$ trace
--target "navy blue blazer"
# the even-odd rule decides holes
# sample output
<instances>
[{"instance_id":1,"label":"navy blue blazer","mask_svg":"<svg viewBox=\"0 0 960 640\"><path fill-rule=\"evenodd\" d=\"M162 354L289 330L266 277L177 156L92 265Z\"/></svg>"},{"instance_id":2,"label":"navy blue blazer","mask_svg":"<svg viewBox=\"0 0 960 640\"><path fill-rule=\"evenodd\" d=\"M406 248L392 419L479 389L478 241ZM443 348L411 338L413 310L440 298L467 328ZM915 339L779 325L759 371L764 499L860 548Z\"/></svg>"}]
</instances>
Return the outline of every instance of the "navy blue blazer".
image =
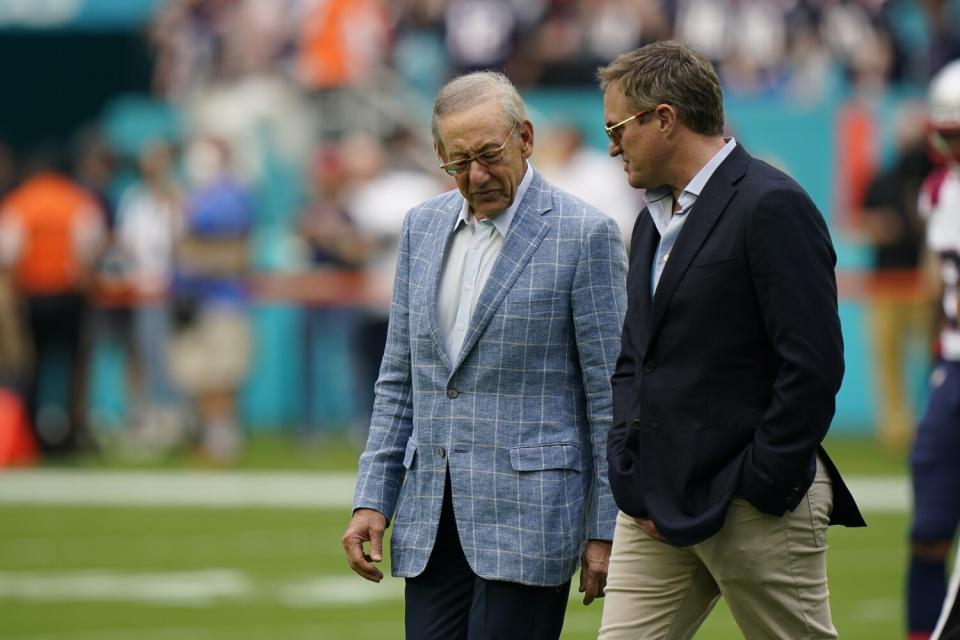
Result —
<instances>
[{"instance_id":1,"label":"navy blue blazer","mask_svg":"<svg viewBox=\"0 0 960 640\"><path fill-rule=\"evenodd\" d=\"M608 438L608 465L611 487L619 508L630 516L651 518L670 543L687 546L707 539L721 528L731 498L741 496L763 512L778 516L796 507L813 481L818 451L833 479L834 503L830 524L865 525L853 498L820 443L830 427L844 366L834 267L836 258L825 222L808 195L786 174L751 156L738 144L710 178L690 212L651 300L649 270L660 237L646 209L639 217L633 231L628 274L628 303L620 353L613 378L613 425Z\"/></svg>"}]
</instances>

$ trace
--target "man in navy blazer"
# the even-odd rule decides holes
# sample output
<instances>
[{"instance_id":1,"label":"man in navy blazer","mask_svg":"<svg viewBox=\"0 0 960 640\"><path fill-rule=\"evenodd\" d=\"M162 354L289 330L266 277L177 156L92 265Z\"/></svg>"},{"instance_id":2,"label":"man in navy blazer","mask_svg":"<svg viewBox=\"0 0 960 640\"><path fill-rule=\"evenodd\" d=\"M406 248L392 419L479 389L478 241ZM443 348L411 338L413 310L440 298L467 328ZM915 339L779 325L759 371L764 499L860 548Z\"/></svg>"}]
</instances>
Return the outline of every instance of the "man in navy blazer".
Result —
<instances>
[{"instance_id":1,"label":"man in navy blazer","mask_svg":"<svg viewBox=\"0 0 960 640\"><path fill-rule=\"evenodd\" d=\"M368 442L361 457L352 520L342 540L352 569L369 580L380 581L381 539L390 520L393 575L405 578L405 626L408 639L556 639L560 635L572 575L579 564L585 604L602 595L616 512L607 477L605 447L612 416L610 377L614 369L625 302L626 257L616 223L593 207L547 183L528 161L533 148L533 129L517 90L502 73L480 72L456 78L441 89L434 106L433 135L443 170L455 178L458 188L411 209L404 221L388 331Z\"/></svg>"},{"instance_id":2,"label":"man in navy blazer","mask_svg":"<svg viewBox=\"0 0 960 640\"><path fill-rule=\"evenodd\" d=\"M820 443L830 426L844 367L834 270L835 255L824 220L806 193L788 175L750 156L734 139L723 137L722 91L712 65L700 55L678 43L662 41L622 55L600 71L610 155L621 157L630 186L646 189L647 204L633 230L628 276L628 306L613 384L614 422L607 445L611 486L619 507L601 631L602 639L691 638L722 593L746 638L836 638L829 611L825 554L827 524L864 525L858 509Z\"/></svg>"}]
</instances>

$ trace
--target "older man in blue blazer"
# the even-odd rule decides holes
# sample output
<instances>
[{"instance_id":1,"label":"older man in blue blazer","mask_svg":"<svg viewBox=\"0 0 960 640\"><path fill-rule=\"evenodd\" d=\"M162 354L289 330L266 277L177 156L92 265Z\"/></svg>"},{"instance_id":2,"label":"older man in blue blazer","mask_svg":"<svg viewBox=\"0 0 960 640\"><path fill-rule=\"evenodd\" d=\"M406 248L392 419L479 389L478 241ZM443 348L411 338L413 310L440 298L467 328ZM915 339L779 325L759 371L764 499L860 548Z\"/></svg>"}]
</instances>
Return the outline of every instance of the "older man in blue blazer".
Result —
<instances>
[{"instance_id":1,"label":"older man in blue blazer","mask_svg":"<svg viewBox=\"0 0 960 640\"><path fill-rule=\"evenodd\" d=\"M616 513L607 478L605 444L612 417L610 377L614 369L625 302L626 257L616 223L590 205L548 184L529 162L535 134L517 91L502 73L478 72L454 79L440 91L434 105L433 134L442 169L455 178L458 188L411 209L404 221L389 326L368 442L360 461L352 519L342 542L353 570L370 580L379 582L382 534L391 520L393 575L405 578L406 635L415 639L559 638L572 576L579 563L585 604L602 595Z\"/></svg>"}]
</instances>

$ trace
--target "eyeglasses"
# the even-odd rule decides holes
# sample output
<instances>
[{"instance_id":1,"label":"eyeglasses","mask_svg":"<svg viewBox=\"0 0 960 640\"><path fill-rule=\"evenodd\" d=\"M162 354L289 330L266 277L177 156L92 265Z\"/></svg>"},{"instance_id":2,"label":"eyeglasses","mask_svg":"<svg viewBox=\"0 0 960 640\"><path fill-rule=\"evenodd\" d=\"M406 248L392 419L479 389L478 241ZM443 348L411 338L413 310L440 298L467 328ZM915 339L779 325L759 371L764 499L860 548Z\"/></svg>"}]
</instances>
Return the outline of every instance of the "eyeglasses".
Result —
<instances>
[{"instance_id":1,"label":"eyeglasses","mask_svg":"<svg viewBox=\"0 0 960 640\"><path fill-rule=\"evenodd\" d=\"M619 145L622 132L617 130L636 118L638 118L653 112L655 109L648 109L639 112L618 123L604 128L607 135L613 144Z\"/></svg>"},{"instance_id":2,"label":"eyeglasses","mask_svg":"<svg viewBox=\"0 0 960 640\"><path fill-rule=\"evenodd\" d=\"M501 161L503 152L507 144L513 135L517 125L514 125L504 142L497 148L484 151L470 157L441 164L440 168L448 174L452 176L458 176L468 171L473 161L476 161L485 167L495 164Z\"/></svg>"}]
</instances>

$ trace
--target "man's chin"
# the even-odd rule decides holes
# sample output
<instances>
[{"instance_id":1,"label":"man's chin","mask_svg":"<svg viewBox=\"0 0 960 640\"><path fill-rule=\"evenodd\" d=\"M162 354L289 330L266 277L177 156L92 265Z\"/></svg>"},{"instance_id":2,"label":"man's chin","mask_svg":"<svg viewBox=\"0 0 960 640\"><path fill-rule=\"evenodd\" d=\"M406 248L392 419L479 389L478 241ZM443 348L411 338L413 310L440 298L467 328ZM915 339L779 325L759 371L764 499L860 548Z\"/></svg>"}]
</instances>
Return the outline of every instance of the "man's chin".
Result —
<instances>
[{"instance_id":1,"label":"man's chin","mask_svg":"<svg viewBox=\"0 0 960 640\"><path fill-rule=\"evenodd\" d=\"M627 176L628 184L633 188L638 189L642 189L647 188L644 183L642 177L634 173L630 172Z\"/></svg>"},{"instance_id":2,"label":"man's chin","mask_svg":"<svg viewBox=\"0 0 960 640\"><path fill-rule=\"evenodd\" d=\"M495 197L488 199L479 198L471 200L471 208L475 216L484 217L491 217L500 213L509 207L511 203L502 198Z\"/></svg>"}]
</instances>

